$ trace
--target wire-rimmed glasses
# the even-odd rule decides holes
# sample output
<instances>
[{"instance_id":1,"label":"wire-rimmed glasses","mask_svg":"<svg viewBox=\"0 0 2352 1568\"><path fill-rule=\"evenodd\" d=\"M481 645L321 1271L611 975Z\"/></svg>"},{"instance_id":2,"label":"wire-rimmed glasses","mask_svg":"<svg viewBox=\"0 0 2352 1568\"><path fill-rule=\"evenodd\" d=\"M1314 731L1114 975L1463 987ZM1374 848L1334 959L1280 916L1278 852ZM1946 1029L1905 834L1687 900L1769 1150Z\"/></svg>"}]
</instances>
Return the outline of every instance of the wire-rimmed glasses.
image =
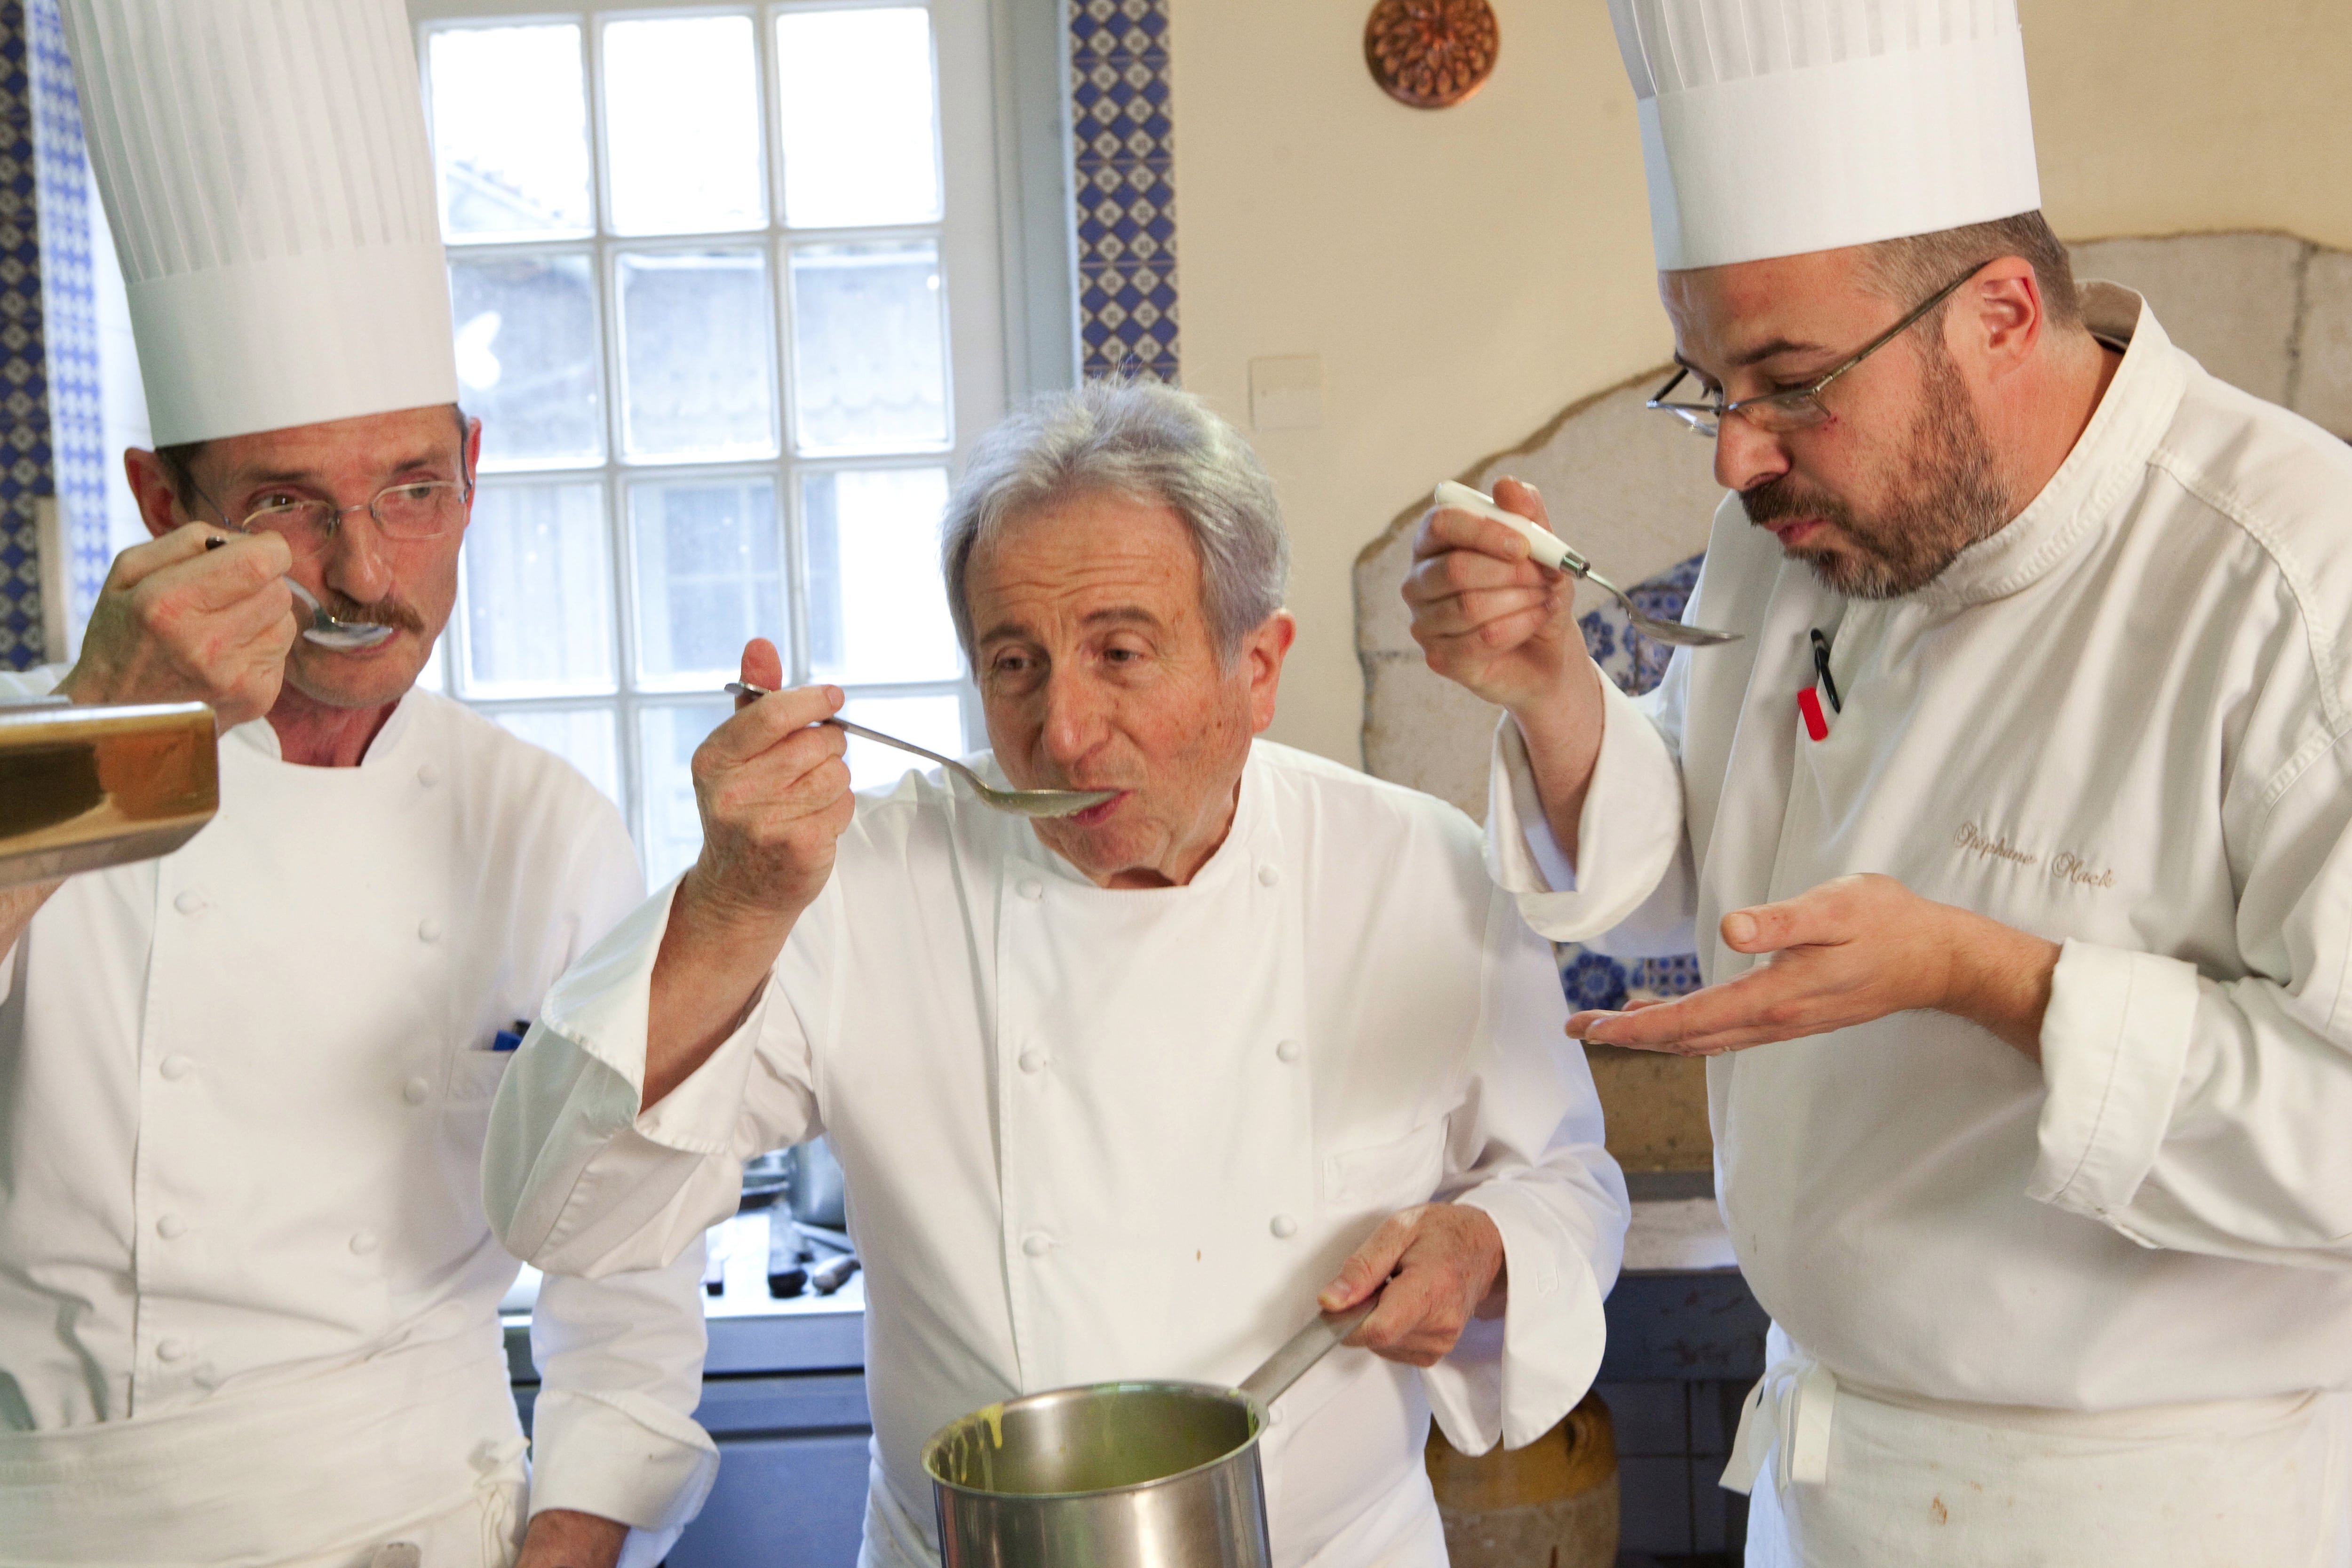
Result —
<instances>
[{"instance_id":1,"label":"wire-rimmed glasses","mask_svg":"<svg viewBox=\"0 0 2352 1568\"><path fill-rule=\"evenodd\" d=\"M1644 405L1649 409L1668 414L1684 421L1695 433L1712 437L1718 434L1723 418L1738 414L1764 433L1779 434L1820 426L1832 416L1820 397L1824 389L1916 323L1982 269L1980 263L1943 287L1880 335L1809 384L1726 404L1718 391L1703 403L1669 402L1669 395L1694 372L1688 364L1679 365L1674 376Z\"/></svg>"},{"instance_id":2,"label":"wire-rimmed glasses","mask_svg":"<svg viewBox=\"0 0 2352 1568\"><path fill-rule=\"evenodd\" d=\"M437 537L462 527L472 486L457 479L406 480L384 487L365 503L340 507L331 500L277 492L234 526L246 532L266 530L284 537L298 561L315 555L341 526L342 519L354 511L367 510L379 531L389 540L417 541ZM205 498L226 521L228 512Z\"/></svg>"}]
</instances>

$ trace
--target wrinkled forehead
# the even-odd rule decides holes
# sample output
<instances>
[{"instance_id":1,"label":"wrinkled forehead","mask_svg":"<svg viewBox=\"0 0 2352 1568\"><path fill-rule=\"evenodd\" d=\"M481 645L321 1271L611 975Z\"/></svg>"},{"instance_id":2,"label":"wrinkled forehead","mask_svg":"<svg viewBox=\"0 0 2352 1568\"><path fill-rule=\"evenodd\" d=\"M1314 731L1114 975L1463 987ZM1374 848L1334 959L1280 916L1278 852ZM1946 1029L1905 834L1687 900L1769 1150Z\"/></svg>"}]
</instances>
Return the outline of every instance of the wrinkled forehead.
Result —
<instances>
[{"instance_id":1,"label":"wrinkled forehead","mask_svg":"<svg viewBox=\"0 0 2352 1568\"><path fill-rule=\"evenodd\" d=\"M1148 620L1170 626L1200 618L1202 577L1197 549L1181 518L1165 502L1100 490L1056 499L1005 517L975 542L966 589L979 640L1013 634L1044 637L1122 621L1132 624Z\"/></svg>"}]
</instances>

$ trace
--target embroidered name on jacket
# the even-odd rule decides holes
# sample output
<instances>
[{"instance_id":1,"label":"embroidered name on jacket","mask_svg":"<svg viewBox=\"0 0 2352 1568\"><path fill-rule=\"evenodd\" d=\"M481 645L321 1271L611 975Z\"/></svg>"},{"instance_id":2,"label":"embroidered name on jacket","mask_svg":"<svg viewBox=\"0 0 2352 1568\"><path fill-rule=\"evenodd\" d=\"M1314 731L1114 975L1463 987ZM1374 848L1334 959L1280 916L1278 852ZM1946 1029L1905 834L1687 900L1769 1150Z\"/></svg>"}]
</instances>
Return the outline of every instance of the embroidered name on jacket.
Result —
<instances>
[{"instance_id":1,"label":"embroidered name on jacket","mask_svg":"<svg viewBox=\"0 0 2352 1568\"><path fill-rule=\"evenodd\" d=\"M1954 844L1963 854L1983 858L1997 858L2027 868L2043 864L2044 856L2020 848L2002 836L1989 836L1974 823L1964 822L1955 830ZM2071 886L2106 889L2116 886L2113 869L2098 866L2070 851L2062 851L2048 858L2048 876Z\"/></svg>"}]
</instances>

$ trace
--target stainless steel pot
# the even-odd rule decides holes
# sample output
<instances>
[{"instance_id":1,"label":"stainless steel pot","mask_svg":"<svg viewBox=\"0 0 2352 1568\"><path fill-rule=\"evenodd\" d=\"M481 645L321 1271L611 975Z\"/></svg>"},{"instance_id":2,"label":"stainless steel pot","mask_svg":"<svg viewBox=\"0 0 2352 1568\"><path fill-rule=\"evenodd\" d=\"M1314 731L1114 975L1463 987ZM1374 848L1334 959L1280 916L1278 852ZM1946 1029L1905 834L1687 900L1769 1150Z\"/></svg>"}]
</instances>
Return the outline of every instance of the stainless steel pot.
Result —
<instances>
[{"instance_id":1,"label":"stainless steel pot","mask_svg":"<svg viewBox=\"0 0 2352 1568\"><path fill-rule=\"evenodd\" d=\"M1347 1312L1311 1322L1237 1388L1177 1382L1118 1383L1053 1390L993 1405L950 1423L926 1443L921 1459L932 1480L945 1568L1271 1568L1259 1444L1273 1401L1357 1327L1377 1304L1378 1295Z\"/></svg>"}]
</instances>

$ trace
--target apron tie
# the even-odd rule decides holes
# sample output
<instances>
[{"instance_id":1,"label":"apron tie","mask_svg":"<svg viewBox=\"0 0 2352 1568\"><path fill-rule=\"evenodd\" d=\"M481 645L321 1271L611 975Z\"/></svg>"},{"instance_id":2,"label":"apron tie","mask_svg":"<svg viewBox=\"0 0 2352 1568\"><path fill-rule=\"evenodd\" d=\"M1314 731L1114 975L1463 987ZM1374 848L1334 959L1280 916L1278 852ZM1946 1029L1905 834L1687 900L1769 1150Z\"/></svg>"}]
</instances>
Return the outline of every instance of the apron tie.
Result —
<instances>
[{"instance_id":1,"label":"apron tie","mask_svg":"<svg viewBox=\"0 0 2352 1568\"><path fill-rule=\"evenodd\" d=\"M1790 1355L1769 1366L1745 1399L1729 1461L1718 1482L1723 1489L1750 1494L1769 1453L1775 1456L1778 1488L1784 1490L1793 1482L1825 1485L1837 1385L1834 1374L1811 1356L1793 1349Z\"/></svg>"}]
</instances>

